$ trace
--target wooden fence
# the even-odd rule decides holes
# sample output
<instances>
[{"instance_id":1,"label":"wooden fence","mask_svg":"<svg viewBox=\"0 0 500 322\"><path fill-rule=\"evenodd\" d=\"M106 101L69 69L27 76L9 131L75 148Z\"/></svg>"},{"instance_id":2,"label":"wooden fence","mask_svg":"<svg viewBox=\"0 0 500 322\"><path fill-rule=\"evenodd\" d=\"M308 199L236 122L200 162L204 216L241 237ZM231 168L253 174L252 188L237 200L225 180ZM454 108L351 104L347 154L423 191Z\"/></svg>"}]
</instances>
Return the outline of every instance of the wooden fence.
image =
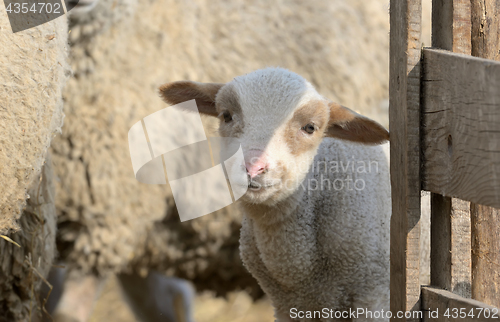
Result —
<instances>
[{"instance_id":1,"label":"wooden fence","mask_svg":"<svg viewBox=\"0 0 500 322\"><path fill-rule=\"evenodd\" d=\"M499 319L500 312L493 316L500 306L500 210L491 207L500 208L500 63L493 60L500 60L500 0L433 0L432 27L432 48L422 48L421 40L422 0L390 0L390 110L392 211L391 226L391 303L392 320L423 321L490 321ZM422 286L419 279L420 263L420 190L431 191L431 286ZM409 312L416 313L398 316L397 312Z\"/></svg>"}]
</instances>

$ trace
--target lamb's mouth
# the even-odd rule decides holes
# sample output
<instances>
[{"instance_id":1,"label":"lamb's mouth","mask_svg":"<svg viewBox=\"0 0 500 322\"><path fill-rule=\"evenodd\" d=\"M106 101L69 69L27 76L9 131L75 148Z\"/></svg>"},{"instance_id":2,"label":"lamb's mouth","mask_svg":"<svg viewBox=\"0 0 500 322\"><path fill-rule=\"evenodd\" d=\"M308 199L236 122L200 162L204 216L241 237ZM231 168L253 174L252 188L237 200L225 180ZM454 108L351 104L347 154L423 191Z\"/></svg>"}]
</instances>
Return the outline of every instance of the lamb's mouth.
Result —
<instances>
[{"instance_id":1,"label":"lamb's mouth","mask_svg":"<svg viewBox=\"0 0 500 322\"><path fill-rule=\"evenodd\" d=\"M248 188L251 189L252 189L252 191L264 189L266 189L277 185L277 183L271 183L261 184L257 182L253 181L249 181Z\"/></svg>"}]
</instances>

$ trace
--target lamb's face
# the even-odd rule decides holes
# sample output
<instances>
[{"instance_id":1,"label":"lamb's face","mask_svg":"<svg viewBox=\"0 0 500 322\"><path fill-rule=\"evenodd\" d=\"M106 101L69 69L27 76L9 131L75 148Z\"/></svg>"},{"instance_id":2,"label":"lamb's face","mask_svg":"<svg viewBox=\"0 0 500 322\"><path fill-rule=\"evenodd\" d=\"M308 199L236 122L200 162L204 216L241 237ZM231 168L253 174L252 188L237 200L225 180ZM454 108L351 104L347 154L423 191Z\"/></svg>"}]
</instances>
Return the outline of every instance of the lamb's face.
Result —
<instances>
[{"instance_id":1,"label":"lamb's face","mask_svg":"<svg viewBox=\"0 0 500 322\"><path fill-rule=\"evenodd\" d=\"M263 203L271 205L284 199L296 191L308 172L318 147L323 137L328 136L368 144L382 143L388 139L388 133L381 125L342 106L328 101L316 92L312 85L298 75L287 70L279 68L267 68L238 77L226 84L208 83L200 83L184 81L166 84L160 87L160 94L167 103L176 104L195 98L200 113L220 118L220 134L224 137L238 138L244 153L245 160L240 164L234 163L228 171L234 173L247 172L248 180L248 190L242 200L252 203Z\"/></svg>"},{"instance_id":2,"label":"lamb's face","mask_svg":"<svg viewBox=\"0 0 500 322\"><path fill-rule=\"evenodd\" d=\"M247 202L272 204L287 197L296 190L309 170L318 146L322 139L329 120L329 111L328 102L316 92L312 86L301 77L283 69L264 69L238 77L221 88L216 97L216 107L220 121L219 131L221 136L238 138L245 157L245 163L232 165L241 169L226 169L230 171L247 171L248 179L248 191L242 199Z\"/></svg>"}]
</instances>

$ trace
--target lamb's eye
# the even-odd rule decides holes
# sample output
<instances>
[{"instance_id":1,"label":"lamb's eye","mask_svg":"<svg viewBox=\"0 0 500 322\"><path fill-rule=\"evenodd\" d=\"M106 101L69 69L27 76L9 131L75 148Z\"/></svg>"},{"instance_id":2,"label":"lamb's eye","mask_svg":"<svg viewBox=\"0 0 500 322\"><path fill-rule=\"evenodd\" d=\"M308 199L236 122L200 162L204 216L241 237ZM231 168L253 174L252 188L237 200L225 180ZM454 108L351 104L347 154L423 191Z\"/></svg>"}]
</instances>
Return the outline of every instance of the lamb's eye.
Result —
<instances>
[{"instance_id":1,"label":"lamb's eye","mask_svg":"<svg viewBox=\"0 0 500 322\"><path fill-rule=\"evenodd\" d=\"M222 115L224 119L225 122L227 123L231 121L232 121L232 116L229 112L225 111L227 112L223 112Z\"/></svg>"},{"instance_id":2,"label":"lamb's eye","mask_svg":"<svg viewBox=\"0 0 500 322\"><path fill-rule=\"evenodd\" d=\"M310 124L312 123L308 124L303 127L302 126L302 130L309 134L311 134L315 131L315 127L314 124Z\"/></svg>"}]
</instances>

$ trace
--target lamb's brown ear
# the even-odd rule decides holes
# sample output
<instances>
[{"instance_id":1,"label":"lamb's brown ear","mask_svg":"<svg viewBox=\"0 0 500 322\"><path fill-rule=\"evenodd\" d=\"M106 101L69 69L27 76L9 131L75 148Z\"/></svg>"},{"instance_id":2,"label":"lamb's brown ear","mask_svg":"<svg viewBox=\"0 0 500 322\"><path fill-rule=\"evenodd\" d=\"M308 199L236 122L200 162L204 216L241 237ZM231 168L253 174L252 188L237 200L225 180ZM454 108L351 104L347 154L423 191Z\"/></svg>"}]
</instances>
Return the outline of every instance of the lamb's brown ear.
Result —
<instances>
[{"instance_id":1,"label":"lamb's brown ear","mask_svg":"<svg viewBox=\"0 0 500 322\"><path fill-rule=\"evenodd\" d=\"M160 95L166 103L173 105L190 100L195 99L199 112L208 115L216 117L218 114L215 107L215 98L218 91L225 84L217 83L203 83L187 81L179 81L175 82L169 83L160 86L159 91Z\"/></svg>"},{"instance_id":2,"label":"lamb's brown ear","mask_svg":"<svg viewBox=\"0 0 500 322\"><path fill-rule=\"evenodd\" d=\"M380 144L389 140L389 133L384 127L376 122L357 113L341 105L332 102L329 103L330 113L330 117L326 134L327 137L333 137L366 144Z\"/></svg>"}]
</instances>

